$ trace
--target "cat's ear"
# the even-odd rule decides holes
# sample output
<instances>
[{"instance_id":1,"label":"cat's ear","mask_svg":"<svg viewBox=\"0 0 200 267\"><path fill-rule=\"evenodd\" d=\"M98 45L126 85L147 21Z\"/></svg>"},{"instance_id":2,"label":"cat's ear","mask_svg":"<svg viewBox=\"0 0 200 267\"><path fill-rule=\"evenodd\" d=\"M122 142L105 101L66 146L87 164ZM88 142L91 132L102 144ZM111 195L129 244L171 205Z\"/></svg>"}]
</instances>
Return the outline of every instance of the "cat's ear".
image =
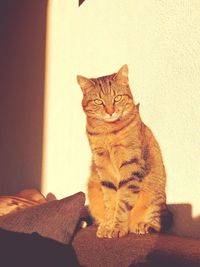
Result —
<instances>
[{"instance_id":1,"label":"cat's ear","mask_svg":"<svg viewBox=\"0 0 200 267\"><path fill-rule=\"evenodd\" d=\"M95 82L91 79L89 79L85 77L78 75L77 76L77 81L81 88L84 94L85 94L93 88L94 88L95 84Z\"/></svg>"},{"instance_id":2,"label":"cat's ear","mask_svg":"<svg viewBox=\"0 0 200 267\"><path fill-rule=\"evenodd\" d=\"M137 112L139 112L140 104L139 102L135 107Z\"/></svg>"},{"instance_id":3,"label":"cat's ear","mask_svg":"<svg viewBox=\"0 0 200 267\"><path fill-rule=\"evenodd\" d=\"M122 66L118 72L114 75L113 79L117 82L123 85L128 85L128 65L126 64Z\"/></svg>"}]
</instances>

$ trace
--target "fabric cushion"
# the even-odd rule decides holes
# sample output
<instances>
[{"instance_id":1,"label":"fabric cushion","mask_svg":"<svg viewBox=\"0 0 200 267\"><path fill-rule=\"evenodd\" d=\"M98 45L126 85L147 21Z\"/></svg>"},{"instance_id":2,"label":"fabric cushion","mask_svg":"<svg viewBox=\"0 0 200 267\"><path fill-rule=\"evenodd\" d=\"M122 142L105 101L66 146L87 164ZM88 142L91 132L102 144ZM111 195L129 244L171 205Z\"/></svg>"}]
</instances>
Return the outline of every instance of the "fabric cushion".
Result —
<instances>
[{"instance_id":1,"label":"fabric cushion","mask_svg":"<svg viewBox=\"0 0 200 267\"><path fill-rule=\"evenodd\" d=\"M70 266L76 267L80 266L77 260L75 252L71 244L65 245L59 242L55 241L51 239L45 238L35 233L32 234L16 233L1 229L0 230L0 247L1 249L0 266L5 267L12 267L16 266L23 267L57 267L65 267Z\"/></svg>"},{"instance_id":2,"label":"fabric cushion","mask_svg":"<svg viewBox=\"0 0 200 267\"><path fill-rule=\"evenodd\" d=\"M84 206L85 201L85 197L84 193L80 192L78 193L60 200L55 200L31 207L20 211L5 215L0 217L0 227L6 230L15 231L13 232L31 233L36 232L42 236L56 240L65 244L69 243L73 235L78 221L80 216L81 211Z\"/></svg>"},{"instance_id":3,"label":"fabric cushion","mask_svg":"<svg viewBox=\"0 0 200 267\"><path fill-rule=\"evenodd\" d=\"M97 238L96 235L97 227L93 226L89 226L79 231L73 240L72 244L76 252L80 264L84 266L107 267L180 267L200 267L200 240L194 240L190 238L186 238L164 234L153 234L143 235L129 234L122 238L115 238L111 239L107 238Z\"/></svg>"},{"instance_id":4,"label":"fabric cushion","mask_svg":"<svg viewBox=\"0 0 200 267\"><path fill-rule=\"evenodd\" d=\"M22 191L15 195L4 196L0 196L0 216L2 216L8 214L12 212L17 212L17 211L43 203L44 203L48 201L38 190L34 189L26 189Z\"/></svg>"}]
</instances>

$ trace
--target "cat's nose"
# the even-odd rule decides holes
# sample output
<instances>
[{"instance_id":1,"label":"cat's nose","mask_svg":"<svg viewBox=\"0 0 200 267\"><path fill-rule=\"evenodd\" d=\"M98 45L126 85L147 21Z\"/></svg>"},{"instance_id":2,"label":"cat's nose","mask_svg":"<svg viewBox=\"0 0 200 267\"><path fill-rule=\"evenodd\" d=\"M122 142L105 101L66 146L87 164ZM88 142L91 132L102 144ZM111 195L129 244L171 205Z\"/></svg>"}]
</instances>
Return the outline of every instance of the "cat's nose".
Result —
<instances>
[{"instance_id":1,"label":"cat's nose","mask_svg":"<svg viewBox=\"0 0 200 267\"><path fill-rule=\"evenodd\" d=\"M114 107L112 106L108 107L106 107L106 113L110 115L111 117L112 115L115 111Z\"/></svg>"}]
</instances>

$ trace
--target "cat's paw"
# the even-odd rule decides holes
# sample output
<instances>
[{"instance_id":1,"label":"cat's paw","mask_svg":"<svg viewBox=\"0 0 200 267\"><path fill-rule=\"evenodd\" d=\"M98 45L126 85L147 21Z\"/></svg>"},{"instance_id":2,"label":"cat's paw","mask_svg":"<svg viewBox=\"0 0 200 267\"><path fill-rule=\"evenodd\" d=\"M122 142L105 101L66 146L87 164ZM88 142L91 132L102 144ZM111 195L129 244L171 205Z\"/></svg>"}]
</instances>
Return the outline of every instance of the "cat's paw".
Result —
<instances>
[{"instance_id":1,"label":"cat's paw","mask_svg":"<svg viewBox=\"0 0 200 267\"><path fill-rule=\"evenodd\" d=\"M112 238L111 233L111 231L112 227L106 224L101 224L98 226L97 235L96 233L97 237L102 238Z\"/></svg>"},{"instance_id":2,"label":"cat's paw","mask_svg":"<svg viewBox=\"0 0 200 267\"><path fill-rule=\"evenodd\" d=\"M136 223L130 227L130 232L138 234L148 234L149 232L149 224L142 222L138 222L140 223Z\"/></svg>"},{"instance_id":3,"label":"cat's paw","mask_svg":"<svg viewBox=\"0 0 200 267\"><path fill-rule=\"evenodd\" d=\"M130 232L142 235L147 234L154 232L159 232L160 230L160 225L153 223L140 222L133 224L130 228Z\"/></svg>"},{"instance_id":4,"label":"cat's paw","mask_svg":"<svg viewBox=\"0 0 200 267\"><path fill-rule=\"evenodd\" d=\"M124 226L120 226L122 225L113 227L113 229L111 231L111 235L113 238L122 237L128 234L128 227Z\"/></svg>"},{"instance_id":5,"label":"cat's paw","mask_svg":"<svg viewBox=\"0 0 200 267\"><path fill-rule=\"evenodd\" d=\"M122 237L128 234L128 227L122 226L117 226L111 227L105 224L98 226L97 235L97 237L102 238L111 238Z\"/></svg>"}]
</instances>

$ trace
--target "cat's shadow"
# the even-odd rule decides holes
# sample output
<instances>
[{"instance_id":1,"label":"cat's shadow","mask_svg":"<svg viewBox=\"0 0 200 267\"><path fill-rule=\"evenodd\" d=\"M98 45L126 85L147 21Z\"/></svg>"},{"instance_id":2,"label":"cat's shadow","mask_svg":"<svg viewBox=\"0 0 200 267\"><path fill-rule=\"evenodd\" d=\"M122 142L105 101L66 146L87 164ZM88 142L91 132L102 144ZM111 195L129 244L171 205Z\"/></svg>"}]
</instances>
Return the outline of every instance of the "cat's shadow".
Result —
<instances>
[{"instance_id":1,"label":"cat's shadow","mask_svg":"<svg viewBox=\"0 0 200 267\"><path fill-rule=\"evenodd\" d=\"M194 217L192 215L192 205L188 203L184 203L186 204L169 204L168 206L170 210L173 214L174 220L173 218L173 223L169 231L169 233L187 237L191 237L196 239L200 239L200 216Z\"/></svg>"}]
</instances>

